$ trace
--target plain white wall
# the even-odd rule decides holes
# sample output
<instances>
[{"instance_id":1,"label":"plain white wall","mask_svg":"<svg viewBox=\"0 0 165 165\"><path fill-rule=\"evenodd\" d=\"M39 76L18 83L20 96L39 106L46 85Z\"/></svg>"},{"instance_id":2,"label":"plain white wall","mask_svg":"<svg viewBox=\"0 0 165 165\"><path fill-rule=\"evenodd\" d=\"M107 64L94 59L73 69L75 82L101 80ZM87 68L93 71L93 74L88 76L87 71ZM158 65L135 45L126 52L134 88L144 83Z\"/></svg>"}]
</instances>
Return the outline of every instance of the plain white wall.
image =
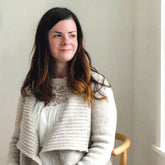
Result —
<instances>
[{"instance_id":1,"label":"plain white wall","mask_svg":"<svg viewBox=\"0 0 165 165\"><path fill-rule=\"evenodd\" d=\"M134 21L135 27L134 53L135 57L134 62L135 66L134 79L134 117L133 115L134 121L134 165L165 165L165 159L152 150L152 144L156 144L159 136L159 122L158 117L160 109L160 54L161 46L160 48L161 16L161 0L135 0L135 17Z\"/></svg>"},{"instance_id":2,"label":"plain white wall","mask_svg":"<svg viewBox=\"0 0 165 165\"><path fill-rule=\"evenodd\" d=\"M133 2L130 0L120 1L106 0L69 0L71 1L65 0L30 0L26 1L18 0L11 1L7 0L0 0L0 80L0 103L1 107L0 124L0 144L1 142L0 160L1 164L5 164L8 150L8 145L12 135L14 127L15 115L18 98L21 85L29 67L29 56L33 44L35 31L39 20L44 12L48 10L49 8L57 6L64 6L69 8L74 11L79 18L82 25L85 37L85 45L92 58L93 64L99 71L105 75L112 85L118 110L118 124L117 131L130 137L133 143L133 65L134 58L133 49L133 42L134 38L133 33ZM129 151L128 158L129 160L128 165L133 165L133 144Z\"/></svg>"}]
</instances>

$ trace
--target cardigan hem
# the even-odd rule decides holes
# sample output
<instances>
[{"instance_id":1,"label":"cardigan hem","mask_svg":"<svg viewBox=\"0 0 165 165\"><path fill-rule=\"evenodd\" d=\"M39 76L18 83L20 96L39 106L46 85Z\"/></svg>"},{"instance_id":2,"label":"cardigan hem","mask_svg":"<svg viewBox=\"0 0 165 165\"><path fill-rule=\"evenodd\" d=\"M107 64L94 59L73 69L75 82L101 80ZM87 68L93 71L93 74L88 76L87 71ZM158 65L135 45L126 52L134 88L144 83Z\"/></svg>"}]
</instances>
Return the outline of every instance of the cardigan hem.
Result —
<instances>
[{"instance_id":1,"label":"cardigan hem","mask_svg":"<svg viewBox=\"0 0 165 165\"><path fill-rule=\"evenodd\" d=\"M24 154L36 162L40 165L42 165L40 158L37 156L30 154L23 149L19 144L18 142L16 146L23 154Z\"/></svg>"},{"instance_id":2,"label":"cardigan hem","mask_svg":"<svg viewBox=\"0 0 165 165\"><path fill-rule=\"evenodd\" d=\"M65 150L71 150L75 151L86 152L87 153L88 152L88 148L84 147L86 148L81 148L81 149L76 146L77 147L71 146L67 147L69 146L62 146L64 147L60 146L58 147L57 145L55 149L55 147L49 147L49 149L44 148L46 149L43 148L40 153L41 154L45 153L46 152L54 151Z\"/></svg>"}]
</instances>

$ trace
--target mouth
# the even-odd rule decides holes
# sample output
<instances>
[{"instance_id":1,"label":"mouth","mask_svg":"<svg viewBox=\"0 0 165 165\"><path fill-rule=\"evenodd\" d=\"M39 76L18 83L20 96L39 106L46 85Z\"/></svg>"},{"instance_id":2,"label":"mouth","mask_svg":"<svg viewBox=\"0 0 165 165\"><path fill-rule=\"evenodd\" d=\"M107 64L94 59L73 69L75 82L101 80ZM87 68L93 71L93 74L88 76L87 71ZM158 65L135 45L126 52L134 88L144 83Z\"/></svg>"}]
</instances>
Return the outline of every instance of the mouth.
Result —
<instances>
[{"instance_id":1,"label":"mouth","mask_svg":"<svg viewBox=\"0 0 165 165\"><path fill-rule=\"evenodd\" d=\"M71 49L60 49L60 51L65 52L71 51Z\"/></svg>"}]
</instances>

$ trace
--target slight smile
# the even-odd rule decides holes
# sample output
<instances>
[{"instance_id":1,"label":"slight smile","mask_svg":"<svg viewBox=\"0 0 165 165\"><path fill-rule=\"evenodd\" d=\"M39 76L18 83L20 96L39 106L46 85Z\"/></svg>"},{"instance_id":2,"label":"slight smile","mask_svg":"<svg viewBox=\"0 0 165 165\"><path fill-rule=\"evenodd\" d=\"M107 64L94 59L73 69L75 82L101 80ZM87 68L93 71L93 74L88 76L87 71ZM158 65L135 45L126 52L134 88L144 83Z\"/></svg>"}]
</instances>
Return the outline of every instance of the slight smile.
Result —
<instances>
[{"instance_id":1,"label":"slight smile","mask_svg":"<svg viewBox=\"0 0 165 165\"><path fill-rule=\"evenodd\" d=\"M71 49L60 49L60 51L65 52L71 51Z\"/></svg>"}]
</instances>

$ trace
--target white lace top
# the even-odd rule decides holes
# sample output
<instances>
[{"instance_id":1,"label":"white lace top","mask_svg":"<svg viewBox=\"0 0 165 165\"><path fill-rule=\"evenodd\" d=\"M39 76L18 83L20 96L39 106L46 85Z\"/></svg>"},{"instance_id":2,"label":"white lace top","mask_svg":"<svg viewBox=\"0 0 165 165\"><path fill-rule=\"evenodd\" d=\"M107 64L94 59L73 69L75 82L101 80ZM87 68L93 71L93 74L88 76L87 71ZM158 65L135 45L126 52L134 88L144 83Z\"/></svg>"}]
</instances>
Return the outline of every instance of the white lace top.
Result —
<instances>
[{"instance_id":1,"label":"white lace top","mask_svg":"<svg viewBox=\"0 0 165 165\"><path fill-rule=\"evenodd\" d=\"M53 127L56 123L59 117L60 117L70 94L66 86L66 77L62 78L60 78L52 79L53 88L53 92L55 95L55 97L50 104L49 104L45 107L43 102L37 102L33 111L33 115L35 123L35 128L39 138L40 145L41 149L46 139L49 135L49 133Z\"/></svg>"}]
</instances>

